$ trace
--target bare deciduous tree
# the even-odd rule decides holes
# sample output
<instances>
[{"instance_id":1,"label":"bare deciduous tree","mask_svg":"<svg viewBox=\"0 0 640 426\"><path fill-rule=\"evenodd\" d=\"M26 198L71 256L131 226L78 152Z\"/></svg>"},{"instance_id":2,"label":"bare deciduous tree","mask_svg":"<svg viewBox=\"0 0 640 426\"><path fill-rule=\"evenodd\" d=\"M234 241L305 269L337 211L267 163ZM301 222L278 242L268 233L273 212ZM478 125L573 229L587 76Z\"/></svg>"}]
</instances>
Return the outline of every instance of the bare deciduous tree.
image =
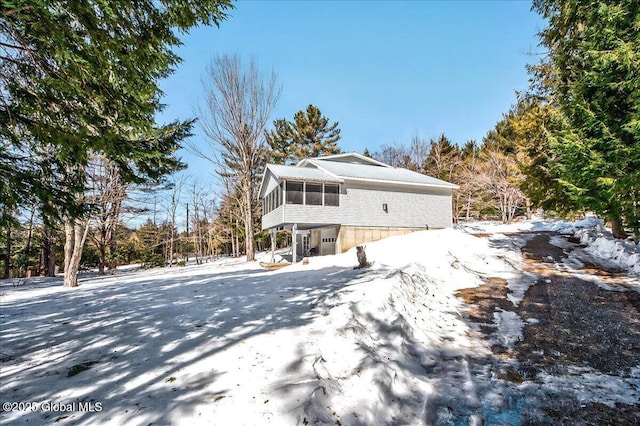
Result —
<instances>
[{"instance_id":1,"label":"bare deciduous tree","mask_svg":"<svg viewBox=\"0 0 640 426\"><path fill-rule=\"evenodd\" d=\"M246 68L238 56L223 55L216 57L208 68L206 78L203 82L205 87L206 105L205 111L200 113L200 122L204 132L208 139L208 150L191 142L190 149L197 155L213 163L219 176L224 179L231 179L242 195L239 205L245 228L245 249L248 261L255 260L255 253L253 233L253 207L257 197L257 183L264 154L264 131L272 109L277 101L280 91L276 83L276 76L272 71L269 78L265 80L252 59Z\"/></svg>"},{"instance_id":2,"label":"bare deciduous tree","mask_svg":"<svg viewBox=\"0 0 640 426\"><path fill-rule=\"evenodd\" d=\"M496 203L503 223L511 223L515 215L516 210L526 202L526 197L519 188L519 184L524 178L518 167L514 156L509 156L496 149L487 149L481 152L482 163L480 166L480 172L477 179L484 189L489 192Z\"/></svg>"},{"instance_id":3,"label":"bare deciduous tree","mask_svg":"<svg viewBox=\"0 0 640 426\"><path fill-rule=\"evenodd\" d=\"M91 235L98 249L99 259L98 268L100 274L104 274L107 262L111 273L115 270L116 264L113 260L117 249L116 229L120 221L123 202L127 195L127 191L131 184L125 182L121 179L118 167L114 162L108 160L102 155L95 155L86 170L91 188L91 199L97 210L95 217L95 226ZM107 260L107 250L111 256L111 260Z\"/></svg>"},{"instance_id":4,"label":"bare deciduous tree","mask_svg":"<svg viewBox=\"0 0 640 426\"><path fill-rule=\"evenodd\" d=\"M459 188L454 190L452 203L454 220L457 224L463 214L466 221L470 220L473 212L477 214L480 211L483 188L478 179L481 163L475 153L468 157L460 160L454 176L453 183L459 184Z\"/></svg>"},{"instance_id":5,"label":"bare deciduous tree","mask_svg":"<svg viewBox=\"0 0 640 426\"><path fill-rule=\"evenodd\" d=\"M417 134L411 138L411 143L407 146L403 144L385 145L381 146L381 151L373 153L373 158L386 164L396 167L406 168L413 171L419 172L423 172L423 167L426 159L429 153L430 147L428 142Z\"/></svg>"},{"instance_id":6,"label":"bare deciduous tree","mask_svg":"<svg viewBox=\"0 0 640 426\"><path fill-rule=\"evenodd\" d=\"M165 258L166 263L171 267L174 261L176 241L177 217L177 211L182 201L182 191L190 176L184 174L174 175L174 176L167 186L167 205L166 205L168 225L168 231Z\"/></svg>"}]
</instances>

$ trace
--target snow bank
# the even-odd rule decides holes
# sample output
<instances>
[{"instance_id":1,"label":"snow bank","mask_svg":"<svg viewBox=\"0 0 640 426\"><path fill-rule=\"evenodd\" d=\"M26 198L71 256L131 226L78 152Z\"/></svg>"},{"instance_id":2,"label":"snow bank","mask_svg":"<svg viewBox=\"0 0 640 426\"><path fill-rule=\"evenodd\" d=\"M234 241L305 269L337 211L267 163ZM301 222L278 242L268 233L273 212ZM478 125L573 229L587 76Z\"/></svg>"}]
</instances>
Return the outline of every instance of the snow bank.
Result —
<instances>
[{"instance_id":1,"label":"snow bank","mask_svg":"<svg viewBox=\"0 0 640 426\"><path fill-rule=\"evenodd\" d=\"M609 229L605 227L602 219L594 217L588 217L582 220L574 222L558 221L533 221L508 224L503 224L492 222L482 222L459 226L458 228L469 233L490 233L494 234L525 231L542 232L555 232L566 235L572 235L579 239L581 244L585 245L584 251L591 256L589 260L614 268L624 270L631 274L640 275L640 244L614 238Z\"/></svg>"},{"instance_id":2,"label":"snow bank","mask_svg":"<svg viewBox=\"0 0 640 426\"><path fill-rule=\"evenodd\" d=\"M606 262L611 262L614 266L627 271L632 274L640 274L640 245L627 241L614 238L609 229L604 226L604 220L594 217L590 217L583 220L571 223L565 222L558 222L550 227L551 230L564 234L571 234L580 240L581 244L586 246L585 251L597 259L601 259Z\"/></svg>"}]
</instances>

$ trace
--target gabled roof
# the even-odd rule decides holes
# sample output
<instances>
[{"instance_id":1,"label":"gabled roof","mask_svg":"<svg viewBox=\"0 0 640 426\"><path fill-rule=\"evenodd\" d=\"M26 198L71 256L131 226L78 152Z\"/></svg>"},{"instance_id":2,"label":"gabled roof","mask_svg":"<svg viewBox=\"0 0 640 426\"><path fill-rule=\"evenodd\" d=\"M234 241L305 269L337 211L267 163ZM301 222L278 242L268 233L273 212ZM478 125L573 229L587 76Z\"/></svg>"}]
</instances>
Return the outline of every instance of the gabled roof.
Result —
<instances>
[{"instance_id":1,"label":"gabled roof","mask_svg":"<svg viewBox=\"0 0 640 426\"><path fill-rule=\"evenodd\" d=\"M321 157L304 159L298 163L297 167L304 167L310 161L319 159L328 161L352 164L358 164L374 166L387 167L391 167L391 166L360 154L353 152L345 153L337 154Z\"/></svg>"},{"instance_id":2,"label":"gabled roof","mask_svg":"<svg viewBox=\"0 0 640 426\"><path fill-rule=\"evenodd\" d=\"M294 179L308 181L314 181L329 182L342 183L342 180L328 174L316 168L290 166L269 164L267 167L276 178L281 179Z\"/></svg>"},{"instance_id":3,"label":"gabled roof","mask_svg":"<svg viewBox=\"0 0 640 426\"><path fill-rule=\"evenodd\" d=\"M354 152L315 158L304 159L295 166L290 166L267 164L260 188L260 197L264 196L263 192L266 181L268 175L273 175L276 179L311 181L337 183L342 183L346 180L385 183L401 185L421 186L457 189L458 186L445 181L402 168L393 167Z\"/></svg>"},{"instance_id":4,"label":"gabled roof","mask_svg":"<svg viewBox=\"0 0 640 426\"><path fill-rule=\"evenodd\" d=\"M411 171L407 169L388 166L384 167L331 161L323 158L317 159L307 159L308 163L317 167L321 170L343 180L355 180L392 183L417 185L447 188L457 188L457 185L419 173Z\"/></svg>"}]
</instances>

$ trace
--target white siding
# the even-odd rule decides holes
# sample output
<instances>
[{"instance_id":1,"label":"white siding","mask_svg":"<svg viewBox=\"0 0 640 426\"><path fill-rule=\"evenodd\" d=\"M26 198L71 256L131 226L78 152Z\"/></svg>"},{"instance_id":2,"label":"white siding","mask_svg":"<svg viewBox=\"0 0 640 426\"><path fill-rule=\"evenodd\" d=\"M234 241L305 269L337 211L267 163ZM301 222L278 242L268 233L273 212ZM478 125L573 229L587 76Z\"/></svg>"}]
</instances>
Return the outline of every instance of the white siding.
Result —
<instances>
[{"instance_id":1,"label":"white siding","mask_svg":"<svg viewBox=\"0 0 640 426\"><path fill-rule=\"evenodd\" d=\"M328 224L339 224L339 217L340 207L332 206L317 206L301 205L285 204L284 222L289 223Z\"/></svg>"},{"instance_id":2,"label":"white siding","mask_svg":"<svg viewBox=\"0 0 640 426\"><path fill-rule=\"evenodd\" d=\"M330 224L365 227L380 227L441 228L452 226L451 197L451 189L413 186L399 189L398 185L392 185L376 183L362 183L346 182L341 187L340 206L315 206L286 204L263 216L262 228L267 229L285 224L325 225ZM387 204L387 213L383 209L383 204Z\"/></svg>"},{"instance_id":3,"label":"white siding","mask_svg":"<svg viewBox=\"0 0 640 426\"><path fill-rule=\"evenodd\" d=\"M397 186L377 184L355 184L346 186L345 193L341 198L340 214L335 218L338 224L350 226L387 226L392 227L441 228L452 226L452 209L451 189L415 187L415 189L403 189L399 190ZM387 204L387 213L383 209L383 204Z\"/></svg>"},{"instance_id":4,"label":"white siding","mask_svg":"<svg viewBox=\"0 0 640 426\"><path fill-rule=\"evenodd\" d=\"M279 182L270 172L269 175L267 182L265 183L264 194L265 195L269 194L274 188L278 186Z\"/></svg>"},{"instance_id":5,"label":"white siding","mask_svg":"<svg viewBox=\"0 0 640 426\"><path fill-rule=\"evenodd\" d=\"M272 228L279 226L283 224L284 206L282 205L267 214L262 216L262 229L264 230Z\"/></svg>"}]
</instances>

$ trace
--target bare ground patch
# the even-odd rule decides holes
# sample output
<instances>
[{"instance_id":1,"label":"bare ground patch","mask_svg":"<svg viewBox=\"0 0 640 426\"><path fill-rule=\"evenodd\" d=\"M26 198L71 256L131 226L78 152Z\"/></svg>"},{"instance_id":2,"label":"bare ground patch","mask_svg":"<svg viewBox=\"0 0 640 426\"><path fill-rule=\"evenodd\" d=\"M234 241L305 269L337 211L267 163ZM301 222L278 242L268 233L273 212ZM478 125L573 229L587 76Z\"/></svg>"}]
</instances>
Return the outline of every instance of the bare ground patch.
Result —
<instances>
[{"instance_id":1,"label":"bare ground patch","mask_svg":"<svg viewBox=\"0 0 640 426\"><path fill-rule=\"evenodd\" d=\"M511 348L495 345L491 348L496 358L507 362L496 372L499 378L517 384L536 380L541 373L556 375L564 374L573 369L586 369L604 374L629 378L633 368L640 366L640 294L634 291L624 291L624 284L619 271L603 270L594 265L586 265L584 272L595 276L618 291L608 290L590 280L563 271L555 266L567 256L571 248L561 248L550 244L550 233L538 233L527 236L527 243L522 249L528 272L537 274L539 278L527 291L519 305L515 307L507 298L509 291L506 281L499 279L489 279L486 284L477 288L461 290L458 294L469 306L467 313L469 320L477 324L478 328L488 336L497 331L491 323L495 312L499 310L516 312L525 323L522 332L522 339ZM609 424L640 425L640 404L618 404L614 407L599 403L581 403L572 395L556 395L551 399L541 402L539 417L521 418L523 424ZM578 241L568 240L574 245Z\"/></svg>"}]
</instances>

